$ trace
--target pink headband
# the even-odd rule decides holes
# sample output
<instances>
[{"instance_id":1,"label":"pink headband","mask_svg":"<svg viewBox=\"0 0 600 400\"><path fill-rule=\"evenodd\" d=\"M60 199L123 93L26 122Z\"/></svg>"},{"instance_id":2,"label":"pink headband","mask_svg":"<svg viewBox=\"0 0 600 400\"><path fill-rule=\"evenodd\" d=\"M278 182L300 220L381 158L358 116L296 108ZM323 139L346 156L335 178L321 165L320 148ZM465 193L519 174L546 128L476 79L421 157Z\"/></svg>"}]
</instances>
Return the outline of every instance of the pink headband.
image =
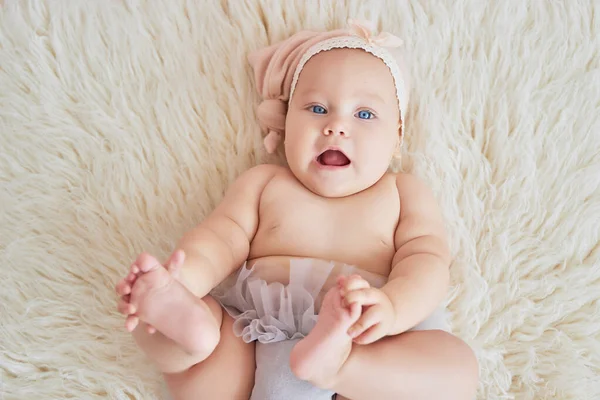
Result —
<instances>
[{"instance_id":1,"label":"pink headband","mask_svg":"<svg viewBox=\"0 0 600 400\"><path fill-rule=\"evenodd\" d=\"M362 49L381 59L388 67L394 79L401 120L404 121L410 90L407 71L401 52L402 40L388 33L373 34L374 26L368 22L357 22L350 20L348 29L342 29L326 32L301 31L283 41L251 53L248 59L253 69L257 89L263 100L256 111L260 125L267 133L263 143L269 153L274 152L284 133L287 104L291 99L302 68L311 57L320 52L338 48L355 48Z\"/></svg>"}]
</instances>

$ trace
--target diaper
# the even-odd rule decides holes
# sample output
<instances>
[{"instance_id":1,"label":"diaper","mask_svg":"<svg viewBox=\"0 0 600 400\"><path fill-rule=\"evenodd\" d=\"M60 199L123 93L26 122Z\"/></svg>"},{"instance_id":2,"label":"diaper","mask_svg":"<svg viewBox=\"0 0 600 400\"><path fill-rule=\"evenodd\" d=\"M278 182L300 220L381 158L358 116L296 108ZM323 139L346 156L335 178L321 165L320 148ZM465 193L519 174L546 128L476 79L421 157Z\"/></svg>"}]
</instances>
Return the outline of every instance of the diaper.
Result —
<instances>
[{"instance_id":1,"label":"diaper","mask_svg":"<svg viewBox=\"0 0 600 400\"><path fill-rule=\"evenodd\" d=\"M285 284L278 282L267 282L256 275L255 268L248 269L246 264L213 290L211 294L234 320L233 326L234 334L247 342L257 341L256 350L256 367L255 386L250 400L274 400L331 399L334 393L314 387L307 382L297 379L289 367L289 357L293 345L308 334L316 324L324 287L333 285L337 276L359 274L374 287L380 288L386 283L387 277L375 274L350 265L344 265L313 259L292 259L289 266L289 282ZM450 331L444 309L439 309L426 320L410 330L440 329Z\"/></svg>"}]
</instances>

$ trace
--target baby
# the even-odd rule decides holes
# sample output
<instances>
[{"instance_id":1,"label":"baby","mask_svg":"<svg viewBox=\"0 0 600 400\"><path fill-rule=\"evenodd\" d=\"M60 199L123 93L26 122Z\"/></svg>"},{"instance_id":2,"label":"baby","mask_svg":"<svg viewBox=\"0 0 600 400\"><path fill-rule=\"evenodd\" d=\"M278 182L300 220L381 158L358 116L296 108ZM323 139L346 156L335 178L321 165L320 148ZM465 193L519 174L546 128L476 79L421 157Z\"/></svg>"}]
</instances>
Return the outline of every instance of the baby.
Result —
<instances>
[{"instance_id":1,"label":"baby","mask_svg":"<svg viewBox=\"0 0 600 400\"><path fill-rule=\"evenodd\" d=\"M401 59L401 40L385 32L375 36L373 27L351 21L349 28L325 32L300 32L284 41L253 53L250 58L258 89L264 100L257 113L266 134L265 145L269 153L283 145L288 166L259 165L244 173L232 184L221 203L202 223L185 235L165 266L148 254L140 254L116 289L120 297L118 309L127 316L125 324L143 350L163 373L173 399L329 399L336 393L338 399L472 399L477 385L478 366L469 346L449 333L440 305L447 292L450 258L442 216L430 189L412 175L389 173L389 164L401 149L409 94L408 73Z\"/></svg>"}]
</instances>

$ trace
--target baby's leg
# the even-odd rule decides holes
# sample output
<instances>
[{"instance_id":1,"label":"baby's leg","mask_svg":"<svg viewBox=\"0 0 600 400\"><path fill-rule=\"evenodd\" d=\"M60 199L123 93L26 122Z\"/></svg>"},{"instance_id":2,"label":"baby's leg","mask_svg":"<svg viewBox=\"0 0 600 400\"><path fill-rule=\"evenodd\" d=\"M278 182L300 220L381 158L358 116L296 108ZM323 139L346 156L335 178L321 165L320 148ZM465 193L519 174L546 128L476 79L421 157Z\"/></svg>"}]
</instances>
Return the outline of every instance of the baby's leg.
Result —
<instances>
[{"instance_id":1,"label":"baby's leg","mask_svg":"<svg viewBox=\"0 0 600 400\"><path fill-rule=\"evenodd\" d=\"M343 317L349 312L341 307L339 287L334 286L324 298L317 324L308 336L297 344L292 353L291 367L299 378L307 380L316 386L332 390L339 394L338 399L364 400L377 399L427 399L470 400L474 398L478 380L478 366L471 349L462 341L448 333L438 330L406 332L400 335L387 337L368 345L355 345L346 331L358 318Z\"/></svg>"},{"instance_id":2,"label":"baby's leg","mask_svg":"<svg viewBox=\"0 0 600 400\"><path fill-rule=\"evenodd\" d=\"M221 399L226 400L249 399L254 385L255 367L255 348L254 343L246 343L240 338L235 336L233 332L233 319L227 314L222 312L217 302L210 298L207 302L215 314L222 315L221 333L219 344L208 358L186 370L178 373L165 374L165 380L173 400L202 399Z\"/></svg>"},{"instance_id":3,"label":"baby's leg","mask_svg":"<svg viewBox=\"0 0 600 400\"><path fill-rule=\"evenodd\" d=\"M184 399L211 398L236 399L249 398L254 382L254 345L245 343L233 334L233 320L224 312L219 304L210 296L200 299L176 293L170 293L170 297L178 299L180 303L173 303L170 298L164 300L170 304L175 316L182 310L195 315L194 323L202 328L196 333L200 336L195 343L195 338L175 331L173 326L165 326L165 321L151 316L152 325L146 325L144 315L132 314L130 294L123 294L131 291L137 280L130 275L119 284L117 291L124 296L119 307L123 313L129 315L128 324L138 345L164 374L171 395L174 400ZM145 271L153 271L153 266L159 261L147 255L141 255L132 268L134 274L141 274ZM177 341L162 333L163 328L176 337ZM169 290L159 292L153 301L165 295ZM172 325L178 323L178 318L173 319L171 314L171 320L165 320ZM173 287L178 291L183 288L177 285ZM192 331L197 330L193 325Z\"/></svg>"},{"instance_id":4,"label":"baby's leg","mask_svg":"<svg viewBox=\"0 0 600 400\"><path fill-rule=\"evenodd\" d=\"M413 331L394 336L387 337L368 345L354 347L348 358L336 376L333 390L340 394L339 399L361 400L366 399L395 399L428 400L432 399L471 400L475 398L478 381L478 366L471 349L459 339L444 331L431 330L429 331Z\"/></svg>"},{"instance_id":5,"label":"baby's leg","mask_svg":"<svg viewBox=\"0 0 600 400\"><path fill-rule=\"evenodd\" d=\"M173 400L202 399L249 399L254 383L255 362L254 355L254 343L249 344L234 335L232 326L233 320L229 315L223 312L219 304L212 298L206 296L205 300L215 318L219 320L221 326L219 343L208 357L202 354L189 354L171 340L159 333L151 334L141 327L137 327L133 333L137 343L163 372L170 396Z\"/></svg>"},{"instance_id":6,"label":"baby's leg","mask_svg":"<svg viewBox=\"0 0 600 400\"><path fill-rule=\"evenodd\" d=\"M207 359L215 350L219 346L220 340L220 328L222 325L223 314L219 305L209 295L201 300L210 311L215 320L215 325L207 325L206 330L215 332L210 332L209 336L217 338L214 342L206 342L206 347L193 351L188 350L160 332L149 333L145 324L141 322L132 332L133 336L136 342L141 349L162 373L176 373L186 371L191 367Z\"/></svg>"}]
</instances>

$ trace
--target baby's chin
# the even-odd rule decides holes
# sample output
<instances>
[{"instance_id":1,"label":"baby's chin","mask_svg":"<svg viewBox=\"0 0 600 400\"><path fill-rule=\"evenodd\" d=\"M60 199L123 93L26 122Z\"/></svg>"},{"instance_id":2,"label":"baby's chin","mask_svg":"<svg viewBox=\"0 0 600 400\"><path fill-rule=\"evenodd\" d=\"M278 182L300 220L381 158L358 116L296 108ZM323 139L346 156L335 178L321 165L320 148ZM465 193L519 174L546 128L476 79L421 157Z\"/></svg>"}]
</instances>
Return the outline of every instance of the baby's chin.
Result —
<instances>
[{"instance_id":1,"label":"baby's chin","mask_svg":"<svg viewBox=\"0 0 600 400\"><path fill-rule=\"evenodd\" d=\"M317 161L313 160L288 158L287 162L289 170L302 185L311 192L319 196L327 198L339 198L351 196L359 193L375 185L388 171L387 167L374 165L369 168L358 168L357 160L351 160L346 164L338 166L322 165Z\"/></svg>"},{"instance_id":2,"label":"baby's chin","mask_svg":"<svg viewBox=\"0 0 600 400\"><path fill-rule=\"evenodd\" d=\"M351 196L360 193L370 187L379 180L365 179L365 177L357 177L352 174L342 174L331 176L325 178L321 175L313 173L309 173L303 176L295 176L308 190L322 197L329 198L341 198Z\"/></svg>"},{"instance_id":3,"label":"baby's chin","mask_svg":"<svg viewBox=\"0 0 600 400\"><path fill-rule=\"evenodd\" d=\"M354 187L350 188L340 188L322 187L318 187L318 185L313 185L313 187L305 185L310 191L319 196L326 198L339 198L348 197L356 194L365 189L359 188Z\"/></svg>"}]
</instances>

